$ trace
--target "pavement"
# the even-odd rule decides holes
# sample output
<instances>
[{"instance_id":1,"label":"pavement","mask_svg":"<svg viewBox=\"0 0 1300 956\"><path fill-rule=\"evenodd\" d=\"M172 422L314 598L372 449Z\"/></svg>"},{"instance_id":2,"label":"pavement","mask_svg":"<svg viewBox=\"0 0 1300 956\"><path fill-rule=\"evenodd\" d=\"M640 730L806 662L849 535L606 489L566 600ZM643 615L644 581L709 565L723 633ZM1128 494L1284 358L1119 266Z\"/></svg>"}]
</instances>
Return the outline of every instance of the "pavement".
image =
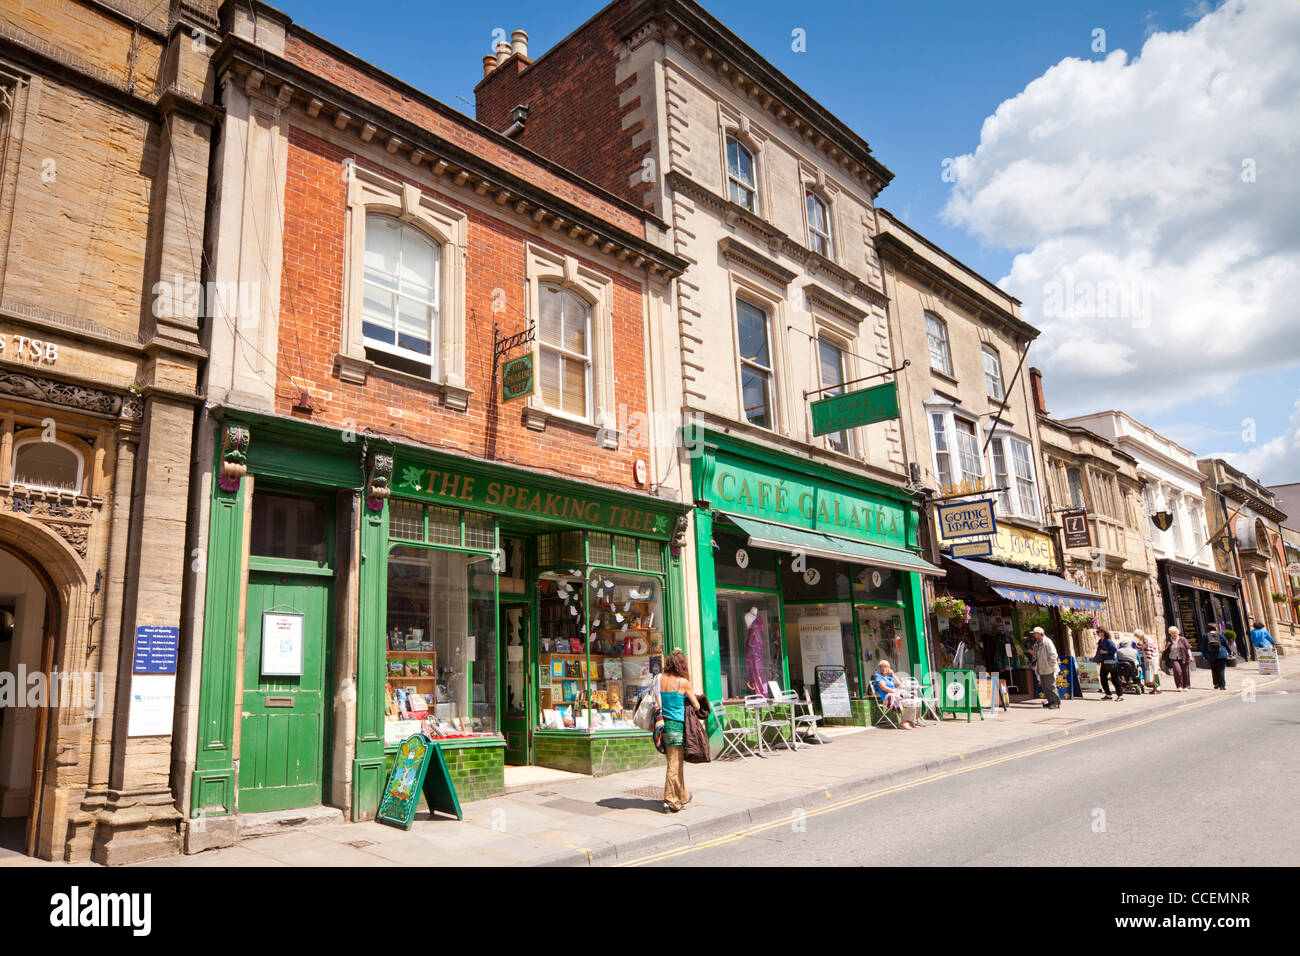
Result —
<instances>
[{"instance_id":1,"label":"pavement","mask_svg":"<svg viewBox=\"0 0 1300 956\"><path fill-rule=\"evenodd\" d=\"M845 799L957 769L970 762L1040 748L1049 743L1083 735L1107 734L1108 747L1124 748L1125 736L1110 731L1175 712L1190 705L1273 686L1287 677L1289 660L1282 659L1283 677L1260 677L1256 662L1228 669L1228 691L1212 691L1209 670L1195 670L1190 692L1135 695L1107 702L1094 693L1049 712L1038 702L1026 702L967 723L964 716L913 730L829 728L830 743L796 751L779 751L763 759L731 760L687 766L686 779L694 799L681 813L667 813L662 805L663 766L604 777L551 780L531 788L464 805L464 821L420 813L410 832L372 822L316 826L247 839L234 847L140 864L147 866L255 866L622 865L650 861L674 849L718 839L754 826L821 812ZM0 865L40 865L38 861L0 851Z\"/></svg>"}]
</instances>

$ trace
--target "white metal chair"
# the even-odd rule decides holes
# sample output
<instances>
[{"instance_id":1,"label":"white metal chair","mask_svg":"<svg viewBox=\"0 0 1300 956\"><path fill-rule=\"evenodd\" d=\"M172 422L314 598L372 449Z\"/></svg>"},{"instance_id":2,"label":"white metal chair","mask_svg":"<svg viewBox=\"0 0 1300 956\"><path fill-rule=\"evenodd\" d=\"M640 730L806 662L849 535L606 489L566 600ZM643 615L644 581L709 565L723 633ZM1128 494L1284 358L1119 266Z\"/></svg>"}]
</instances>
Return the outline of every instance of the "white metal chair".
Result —
<instances>
[{"instance_id":1,"label":"white metal chair","mask_svg":"<svg viewBox=\"0 0 1300 956\"><path fill-rule=\"evenodd\" d=\"M939 709L939 702L932 688L909 675L902 675L899 684L921 703L920 715L923 720L933 718L936 722L941 723L941 713Z\"/></svg>"},{"instance_id":2,"label":"white metal chair","mask_svg":"<svg viewBox=\"0 0 1300 956\"><path fill-rule=\"evenodd\" d=\"M819 734L818 724L823 720L823 716L815 713L812 699L810 693L805 689L804 696L794 700L794 721L796 738L801 737L806 740L810 738L820 745L830 742Z\"/></svg>"},{"instance_id":3,"label":"white metal chair","mask_svg":"<svg viewBox=\"0 0 1300 956\"><path fill-rule=\"evenodd\" d=\"M772 746L765 740L765 730L775 727L782 740L786 740L783 732L787 725L785 720L774 721L762 719L763 710L769 707L770 703L766 696L759 694L745 696L745 706L755 714L755 726L757 733L757 752L759 756L765 756L763 750L772 751Z\"/></svg>"},{"instance_id":4,"label":"white metal chair","mask_svg":"<svg viewBox=\"0 0 1300 956\"><path fill-rule=\"evenodd\" d=\"M873 722L873 726L887 725L894 729L901 729L901 716L890 709L880 695L874 679L868 679L868 686L869 699L878 705L876 709L878 712Z\"/></svg>"},{"instance_id":5,"label":"white metal chair","mask_svg":"<svg viewBox=\"0 0 1300 956\"><path fill-rule=\"evenodd\" d=\"M747 743L747 737L753 728L736 724L729 715L724 702L712 705L712 712L716 718L719 729L723 739L723 748L716 759L721 759L730 753L734 753L742 759L748 757L757 756Z\"/></svg>"}]
</instances>

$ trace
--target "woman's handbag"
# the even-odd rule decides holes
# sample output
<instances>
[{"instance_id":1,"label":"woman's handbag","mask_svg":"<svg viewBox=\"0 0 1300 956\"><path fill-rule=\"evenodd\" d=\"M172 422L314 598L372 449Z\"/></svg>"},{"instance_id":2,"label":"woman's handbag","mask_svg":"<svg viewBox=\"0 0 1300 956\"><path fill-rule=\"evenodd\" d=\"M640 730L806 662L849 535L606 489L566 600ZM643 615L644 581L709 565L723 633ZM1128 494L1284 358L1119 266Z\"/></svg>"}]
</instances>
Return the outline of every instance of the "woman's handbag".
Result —
<instances>
[{"instance_id":1,"label":"woman's handbag","mask_svg":"<svg viewBox=\"0 0 1300 956\"><path fill-rule=\"evenodd\" d=\"M634 714L633 721L638 728L645 731L653 731L655 724L655 717L659 708L656 687L657 680L648 688L642 697Z\"/></svg>"}]
</instances>

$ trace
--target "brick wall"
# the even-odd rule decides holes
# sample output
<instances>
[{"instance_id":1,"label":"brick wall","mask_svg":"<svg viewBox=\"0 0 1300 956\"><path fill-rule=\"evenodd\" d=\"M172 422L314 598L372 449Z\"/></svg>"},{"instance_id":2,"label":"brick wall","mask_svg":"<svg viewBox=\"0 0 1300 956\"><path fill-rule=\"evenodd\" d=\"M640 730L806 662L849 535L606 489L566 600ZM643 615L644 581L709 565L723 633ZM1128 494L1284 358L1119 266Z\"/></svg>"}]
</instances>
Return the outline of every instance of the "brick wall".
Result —
<instances>
[{"instance_id":1,"label":"brick wall","mask_svg":"<svg viewBox=\"0 0 1300 956\"><path fill-rule=\"evenodd\" d=\"M637 120L624 129L625 116L640 109L639 97L620 105L620 94L638 82L635 73L616 84L619 41L611 26L629 10L630 0L612 5L529 66L514 56L481 82L476 90L476 116L483 125L502 131L512 123L511 109L523 103L531 106L525 129L515 138L523 145L571 169L597 185L640 206L651 183L628 183L651 148L648 141L634 147L633 141L644 128L644 120Z\"/></svg>"},{"instance_id":2,"label":"brick wall","mask_svg":"<svg viewBox=\"0 0 1300 956\"><path fill-rule=\"evenodd\" d=\"M582 184L558 174L470 124L435 108L415 95L405 92L376 71L368 71L320 48L296 33L290 33L286 43L285 58L310 70L317 75L447 140L589 212L636 235L642 235L642 222L636 214L584 188ZM556 156L551 158L584 175L578 167ZM499 132L507 123L485 124ZM609 190L626 199L626 191ZM506 108L507 113L516 104L512 101ZM613 61L608 69L612 78Z\"/></svg>"},{"instance_id":3,"label":"brick wall","mask_svg":"<svg viewBox=\"0 0 1300 956\"><path fill-rule=\"evenodd\" d=\"M435 389L385 378L382 370L372 372L364 387L341 382L333 373L333 357L341 348L344 288L346 188L342 161L348 157L393 179L415 182L396 169L384 168L327 143L296 127L289 134L276 398L276 412L339 428L372 428L393 438L610 485L634 488L633 462L645 452L622 444L617 451L601 449L592 434L551 420L544 432L531 431L522 425L522 401L493 407L491 399L493 290L504 289L506 313L498 319L506 336L526 328L525 245L529 242L563 253L571 251L524 232L514 222L489 216L464 204L454 192L437 192L439 200L467 212L468 242L466 257L466 381L474 393L465 412L444 409ZM613 349L615 364L615 404L620 418L646 413L645 351L641 284L633 279L613 274ZM299 387L309 390L315 409L309 414L292 410ZM612 276L607 262L579 257L587 267Z\"/></svg>"}]
</instances>

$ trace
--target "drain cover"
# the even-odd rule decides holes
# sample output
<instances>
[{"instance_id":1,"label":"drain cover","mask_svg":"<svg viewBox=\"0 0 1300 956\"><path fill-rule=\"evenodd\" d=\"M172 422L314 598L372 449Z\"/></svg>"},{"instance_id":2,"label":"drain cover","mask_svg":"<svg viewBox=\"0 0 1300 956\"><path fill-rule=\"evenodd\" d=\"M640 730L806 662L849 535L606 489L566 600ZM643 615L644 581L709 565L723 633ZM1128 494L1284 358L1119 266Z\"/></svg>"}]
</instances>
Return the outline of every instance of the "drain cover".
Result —
<instances>
[{"instance_id":1,"label":"drain cover","mask_svg":"<svg viewBox=\"0 0 1300 956\"><path fill-rule=\"evenodd\" d=\"M347 845L354 848L359 849L375 845L373 841L361 839L361 840L347 842Z\"/></svg>"},{"instance_id":2,"label":"drain cover","mask_svg":"<svg viewBox=\"0 0 1300 956\"><path fill-rule=\"evenodd\" d=\"M557 796L557 792L551 791L535 791L534 794L535 796L544 797L550 797Z\"/></svg>"},{"instance_id":3,"label":"drain cover","mask_svg":"<svg viewBox=\"0 0 1300 956\"><path fill-rule=\"evenodd\" d=\"M662 800L664 795L664 791L662 786L645 786L629 790L623 791L624 795L629 796L645 798Z\"/></svg>"}]
</instances>

